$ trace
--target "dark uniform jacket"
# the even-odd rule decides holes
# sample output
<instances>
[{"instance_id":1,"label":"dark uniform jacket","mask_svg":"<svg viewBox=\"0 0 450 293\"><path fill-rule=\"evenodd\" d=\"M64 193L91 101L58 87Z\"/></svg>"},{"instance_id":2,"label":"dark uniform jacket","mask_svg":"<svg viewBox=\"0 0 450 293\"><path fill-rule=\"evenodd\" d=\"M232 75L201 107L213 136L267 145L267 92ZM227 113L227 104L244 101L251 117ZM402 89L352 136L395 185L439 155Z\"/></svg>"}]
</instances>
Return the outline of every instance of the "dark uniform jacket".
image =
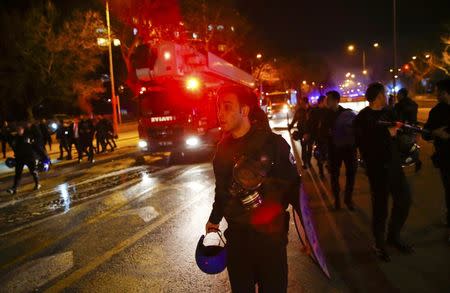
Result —
<instances>
[{"instance_id":1,"label":"dark uniform jacket","mask_svg":"<svg viewBox=\"0 0 450 293\"><path fill-rule=\"evenodd\" d=\"M430 132L442 127L446 127L448 133L450 133L450 105L442 102L441 102L431 109L428 120L423 128L430 131ZM434 144L437 157L438 165L443 164L450 167L450 140L445 140L438 138L434 138ZM423 138L429 140L433 139L432 135L424 133Z\"/></svg>"},{"instance_id":2,"label":"dark uniform jacket","mask_svg":"<svg viewBox=\"0 0 450 293\"><path fill-rule=\"evenodd\" d=\"M414 124L417 123L418 104L408 97L400 100L399 101L394 107L397 117L400 121Z\"/></svg>"},{"instance_id":3,"label":"dark uniform jacket","mask_svg":"<svg viewBox=\"0 0 450 293\"><path fill-rule=\"evenodd\" d=\"M286 215L285 211L290 202L296 208L298 203L300 180L295 163L288 144L282 137L271 132L264 128L252 127L249 132L242 137L236 139L231 136L227 136L219 143L213 163L214 171L216 180L215 199L209 221L217 225L224 216L230 228L236 225L250 227L262 232L276 234L287 230ZM229 190L233 179L233 169L235 162L243 155L259 161L263 156L270 159L272 165L265 179L261 189L263 200L262 206L249 210L245 209L238 198L232 196Z\"/></svg>"},{"instance_id":4,"label":"dark uniform jacket","mask_svg":"<svg viewBox=\"0 0 450 293\"><path fill-rule=\"evenodd\" d=\"M289 129L295 126L296 123L297 125L298 130L301 135L301 136L307 132L307 123L309 115L310 109L308 108L304 108L298 107L295 112L294 115L293 119L289 125Z\"/></svg>"},{"instance_id":5,"label":"dark uniform jacket","mask_svg":"<svg viewBox=\"0 0 450 293\"><path fill-rule=\"evenodd\" d=\"M43 123L40 123L39 126L40 131L44 140L49 140L47 139L51 138L51 134L49 130L47 125Z\"/></svg>"},{"instance_id":6,"label":"dark uniform jacket","mask_svg":"<svg viewBox=\"0 0 450 293\"><path fill-rule=\"evenodd\" d=\"M393 111L387 108L380 110L374 110L369 107L366 107L358 113L354 121L356 143L360 151L362 157L368 169L375 171L381 171L393 166L401 166L400 157L400 153L398 147L398 143L395 138L391 137L387 126L380 124L379 121L397 121Z\"/></svg>"},{"instance_id":7,"label":"dark uniform jacket","mask_svg":"<svg viewBox=\"0 0 450 293\"><path fill-rule=\"evenodd\" d=\"M308 119L306 125L306 132L311 135L311 139L316 142L323 143L328 142L329 136L329 128L326 122L325 124L325 119L329 110L325 108L314 107L309 111Z\"/></svg>"},{"instance_id":8,"label":"dark uniform jacket","mask_svg":"<svg viewBox=\"0 0 450 293\"><path fill-rule=\"evenodd\" d=\"M17 135L12 138L11 145L12 149L13 149L16 160L23 162L33 162L37 157L36 146L32 144L32 139L29 137L25 135Z\"/></svg>"}]
</instances>

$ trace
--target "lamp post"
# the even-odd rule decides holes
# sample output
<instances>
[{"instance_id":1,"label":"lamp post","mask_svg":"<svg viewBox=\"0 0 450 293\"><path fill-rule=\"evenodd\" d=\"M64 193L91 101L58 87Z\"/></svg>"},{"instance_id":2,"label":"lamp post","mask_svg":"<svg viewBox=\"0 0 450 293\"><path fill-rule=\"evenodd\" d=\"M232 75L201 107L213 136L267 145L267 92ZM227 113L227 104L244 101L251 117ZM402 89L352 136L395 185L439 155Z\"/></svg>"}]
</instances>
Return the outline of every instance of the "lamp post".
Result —
<instances>
[{"instance_id":1,"label":"lamp post","mask_svg":"<svg viewBox=\"0 0 450 293\"><path fill-rule=\"evenodd\" d=\"M397 23L396 16L396 11L397 9L396 0L393 0L393 68L396 69L397 67L397 26L396 21ZM396 81L397 77L394 69L393 76L393 90L394 102L396 98Z\"/></svg>"},{"instance_id":2,"label":"lamp post","mask_svg":"<svg viewBox=\"0 0 450 293\"><path fill-rule=\"evenodd\" d=\"M114 78L112 52L112 46L111 31L110 27L109 6L109 1L106 1L106 13L107 27L108 39L109 61L110 72L111 90L111 97L112 107L113 123L114 133L117 134L118 132L118 115L117 110L118 102L117 97L115 94Z\"/></svg>"},{"instance_id":3,"label":"lamp post","mask_svg":"<svg viewBox=\"0 0 450 293\"><path fill-rule=\"evenodd\" d=\"M366 58L366 50L364 49L362 49L362 71L363 75L367 75L368 73L366 66L367 61ZM347 51L351 53L355 51L356 47L356 46L352 44L347 46ZM373 46L374 48L378 48L380 47L379 43L374 43Z\"/></svg>"}]
</instances>

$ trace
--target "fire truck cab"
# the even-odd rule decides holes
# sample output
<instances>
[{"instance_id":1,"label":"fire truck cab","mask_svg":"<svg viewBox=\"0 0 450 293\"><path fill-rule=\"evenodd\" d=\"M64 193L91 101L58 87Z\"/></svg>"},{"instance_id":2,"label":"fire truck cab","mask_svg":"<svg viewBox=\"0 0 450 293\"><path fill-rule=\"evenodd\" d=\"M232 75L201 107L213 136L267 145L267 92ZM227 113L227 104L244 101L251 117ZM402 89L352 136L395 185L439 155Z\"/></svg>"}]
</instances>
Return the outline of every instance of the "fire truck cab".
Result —
<instances>
[{"instance_id":1,"label":"fire truck cab","mask_svg":"<svg viewBox=\"0 0 450 293\"><path fill-rule=\"evenodd\" d=\"M187 153L200 151L213 148L221 138L221 132L217 121L215 92L222 86L228 84L237 84L251 88L255 87L255 82L252 76L215 55L209 52L205 54L200 53L188 45L182 45L171 42L162 42L152 47L145 46L136 50L137 54L134 59L134 65L141 89L138 98L139 118L138 123L139 141L138 146L143 155L161 152L169 152L183 155Z\"/></svg>"}]
</instances>

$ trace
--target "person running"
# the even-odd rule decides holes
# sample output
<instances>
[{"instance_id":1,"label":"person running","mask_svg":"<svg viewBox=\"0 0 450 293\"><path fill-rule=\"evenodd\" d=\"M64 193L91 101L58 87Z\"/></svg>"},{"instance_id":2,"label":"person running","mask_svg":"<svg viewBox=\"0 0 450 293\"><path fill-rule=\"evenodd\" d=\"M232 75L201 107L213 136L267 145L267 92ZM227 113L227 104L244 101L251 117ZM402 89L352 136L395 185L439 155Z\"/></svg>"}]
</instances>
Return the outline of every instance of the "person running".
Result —
<instances>
[{"instance_id":1,"label":"person running","mask_svg":"<svg viewBox=\"0 0 450 293\"><path fill-rule=\"evenodd\" d=\"M38 191L41 187L39 180L36 162L38 155L36 151L36 146L32 142L32 138L28 137L25 133L25 128L20 125L17 128L17 133L12 139L11 145L13 149L15 158L15 173L13 186L6 191L11 194L16 194L22 175L23 169L26 165L28 169L33 178L35 185L34 189Z\"/></svg>"}]
</instances>

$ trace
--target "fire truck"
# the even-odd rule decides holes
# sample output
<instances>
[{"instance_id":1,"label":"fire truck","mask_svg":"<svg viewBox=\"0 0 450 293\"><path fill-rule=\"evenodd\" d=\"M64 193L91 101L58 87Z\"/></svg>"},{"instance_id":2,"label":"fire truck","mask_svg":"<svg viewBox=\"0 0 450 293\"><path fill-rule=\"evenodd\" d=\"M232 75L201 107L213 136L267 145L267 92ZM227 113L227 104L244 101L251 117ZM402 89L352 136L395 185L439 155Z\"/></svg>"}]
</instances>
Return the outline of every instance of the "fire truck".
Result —
<instances>
[{"instance_id":1,"label":"fire truck","mask_svg":"<svg viewBox=\"0 0 450 293\"><path fill-rule=\"evenodd\" d=\"M171 155L181 155L213 148L221 138L221 131L219 127L216 112L216 100L215 93L222 85L236 84L254 89L255 81L252 76L210 52L202 53L190 46L166 41L151 46L143 45L137 49L133 61L140 88L138 99L139 116L138 125L139 139L138 146L143 155L164 152L171 152Z\"/></svg>"}]
</instances>

